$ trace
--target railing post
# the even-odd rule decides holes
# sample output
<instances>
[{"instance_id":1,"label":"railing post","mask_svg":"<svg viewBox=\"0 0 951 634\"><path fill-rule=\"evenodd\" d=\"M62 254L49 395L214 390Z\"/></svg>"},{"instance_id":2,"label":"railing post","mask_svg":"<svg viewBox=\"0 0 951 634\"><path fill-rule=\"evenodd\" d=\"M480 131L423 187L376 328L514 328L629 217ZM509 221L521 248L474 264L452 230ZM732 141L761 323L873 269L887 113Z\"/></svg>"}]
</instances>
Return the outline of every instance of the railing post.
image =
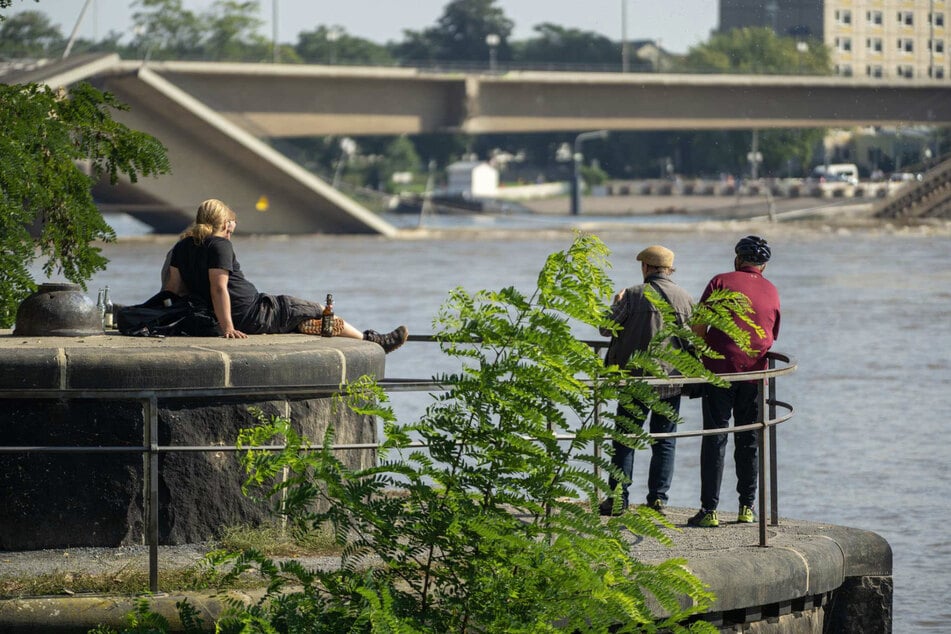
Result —
<instances>
[{"instance_id":1,"label":"railing post","mask_svg":"<svg viewBox=\"0 0 951 634\"><path fill-rule=\"evenodd\" d=\"M761 547L767 547L766 515L768 491L767 482L767 458L766 454L767 448L767 428L766 413L767 379L763 378L757 381L758 388L757 393L758 405L757 409L759 422L761 426L758 436L759 486L759 534Z\"/></svg>"},{"instance_id":2,"label":"railing post","mask_svg":"<svg viewBox=\"0 0 951 634\"><path fill-rule=\"evenodd\" d=\"M595 389L593 393L594 400L593 419L593 424L597 429L600 425L600 403L599 392L597 389L597 384L595 381ZM596 442L594 446L594 455L596 460L601 458L601 442ZM599 464L595 461L594 468L594 474L596 478L600 479L601 473Z\"/></svg>"},{"instance_id":3,"label":"railing post","mask_svg":"<svg viewBox=\"0 0 951 634\"><path fill-rule=\"evenodd\" d=\"M770 457L769 461L770 475L770 515L771 525L778 526L778 465L777 432L776 425L769 425L769 441ZM769 421L775 420L777 415L776 400L776 377L771 375L768 381L768 401ZM769 370L775 370L775 358L769 358L768 363Z\"/></svg>"},{"instance_id":4,"label":"railing post","mask_svg":"<svg viewBox=\"0 0 951 634\"><path fill-rule=\"evenodd\" d=\"M158 413L157 398L154 393L142 401L144 418L145 444L147 448L144 463L146 486L146 507L147 539L149 547L149 584L150 592L155 593L159 592L158 575L158 543L159 539L158 520L158 507L159 503L158 484Z\"/></svg>"}]
</instances>

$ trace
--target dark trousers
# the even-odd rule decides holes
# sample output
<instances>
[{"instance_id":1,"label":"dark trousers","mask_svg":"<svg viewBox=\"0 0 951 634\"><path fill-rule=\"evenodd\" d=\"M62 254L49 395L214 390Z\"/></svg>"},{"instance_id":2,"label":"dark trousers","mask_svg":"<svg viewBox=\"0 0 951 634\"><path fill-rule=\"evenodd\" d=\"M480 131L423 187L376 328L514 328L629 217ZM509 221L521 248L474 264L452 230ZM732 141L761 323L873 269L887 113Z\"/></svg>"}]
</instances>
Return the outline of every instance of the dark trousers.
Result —
<instances>
[{"instance_id":1,"label":"dark trousers","mask_svg":"<svg viewBox=\"0 0 951 634\"><path fill-rule=\"evenodd\" d=\"M731 415L736 426L751 424L757 420L757 383L737 382L724 389L706 384L702 401L703 429L723 429L729 427ZM706 510L716 510L718 507L726 447L730 434L703 436L701 448L701 507ZM756 496L758 468L758 430L732 434L734 441L734 456L739 504L752 507Z\"/></svg>"},{"instance_id":2,"label":"dark trousers","mask_svg":"<svg viewBox=\"0 0 951 634\"><path fill-rule=\"evenodd\" d=\"M667 493L671 485L674 469L676 439L672 438L655 439L651 447L651 459L649 469L647 502L650 503L658 499L666 503L668 499ZM632 477L635 450L614 440L612 463L624 474L629 482ZM675 431L676 424L657 412L650 412L650 433L667 433ZM643 428L645 417L643 413L635 413L619 405L618 410L619 424L636 425ZM663 399L674 411L679 413L681 396L679 395ZM628 506L629 500L628 483L622 486L622 507ZM617 486L618 482L613 476L608 479L612 490Z\"/></svg>"},{"instance_id":3,"label":"dark trousers","mask_svg":"<svg viewBox=\"0 0 951 634\"><path fill-rule=\"evenodd\" d=\"M246 316L236 325L238 329L248 334L281 334L294 332L300 323L311 318L320 318L324 307L318 303L287 295L270 295L262 294Z\"/></svg>"}]
</instances>

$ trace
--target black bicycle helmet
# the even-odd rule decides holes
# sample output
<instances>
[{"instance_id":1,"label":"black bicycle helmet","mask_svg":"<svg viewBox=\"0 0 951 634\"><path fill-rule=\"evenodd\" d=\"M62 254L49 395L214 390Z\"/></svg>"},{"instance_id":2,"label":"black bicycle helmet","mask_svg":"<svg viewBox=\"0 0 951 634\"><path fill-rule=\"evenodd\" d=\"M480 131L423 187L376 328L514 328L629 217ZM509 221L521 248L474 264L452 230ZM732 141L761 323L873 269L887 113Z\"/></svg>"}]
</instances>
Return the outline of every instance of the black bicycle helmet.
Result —
<instances>
[{"instance_id":1,"label":"black bicycle helmet","mask_svg":"<svg viewBox=\"0 0 951 634\"><path fill-rule=\"evenodd\" d=\"M771 251L765 239L755 235L751 235L743 238L735 245L735 254L745 261L754 264L764 264L768 262L771 256Z\"/></svg>"}]
</instances>

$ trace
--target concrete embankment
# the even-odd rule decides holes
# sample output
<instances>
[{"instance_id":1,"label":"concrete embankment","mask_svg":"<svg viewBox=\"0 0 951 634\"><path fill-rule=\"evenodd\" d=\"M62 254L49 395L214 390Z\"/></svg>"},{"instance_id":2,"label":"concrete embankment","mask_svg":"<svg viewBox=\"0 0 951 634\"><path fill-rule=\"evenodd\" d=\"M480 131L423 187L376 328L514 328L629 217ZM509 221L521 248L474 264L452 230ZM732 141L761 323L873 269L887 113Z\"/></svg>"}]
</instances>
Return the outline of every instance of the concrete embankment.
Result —
<instances>
[{"instance_id":1,"label":"concrete embankment","mask_svg":"<svg viewBox=\"0 0 951 634\"><path fill-rule=\"evenodd\" d=\"M142 546L147 515L144 500L149 494L139 448L149 448L147 419L141 412L107 406L66 407L56 394L74 389L73 395L110 388L154 391L160 397L157 415L158 441L162 446L230 444L234 440L235 416L249 404L262 403L297 420L309 420L307 434L319 438L331 411L325 398L285 398L260 391L261 386L334 385L365 373L383 376L384 358L381 348L364 342L293 335L262 336L236 341L213 338L142 339L104 335L85 337L17 337L0 332L0 385L4 446L125 444L132 449L117 472L115 456L84 457L28 455L0 456L0 505L5 510L0 519L0 577L28 578L59 572L108 574L148 565L148 549ZM668 510L674 548L631 536L631 548L638 558L650 563L679 557L718 597L708 619L726 631L750 631L760 633L891 632L892 560L889 544L869 531L787 519L768 527L768 547L760 546L757 525L736 525L726 512L718 529L686 528L686 520L694 509ZM240 499L240 475L216 452L199 454L178 465L166 455L153 495L159 502L159 589L163 570L194 565L205 552L194 544L212 538L211 529L258 515L262 509L220 505L224 498ZM134 604L134 597L69 595L53 597L22 597L0 600L0 632L85 632L99 624L121 627ZM153 608L174 620L175 602L187 597L210 623L222 611L221 597L198 593L152 597ZM348 441L370 443L376 439L373 421L340 418L330 421ZM201 389L227 391L228 397L210 407ZM307 566L335 565L332 559L304 560ZM372 452L362 452L354 460L373 460ZM172 402L162 406L163 392Z\"/></svg>"},{"instance_id":2,"label":"concrete embankment","mask_svg":"<svg viewBox=\"0 0 951 634\"><path fill-rule=\"evenodd\" d=\"M759 546L757 525L732 523L733 515L721 513L721 527L712 530L687 527L685 522L694 509L672 508L666 513L676 528L668 531L674 541L673 548L631 535L631 549L640 560L653 563L677 557L687 560L687 568L707 584L718 599L707 619L724 631L741 631L762 634L801 634L828 631L840 632L885 633L891 631L892 561L890 545L874 532L825 524L782 518L776 526L768 526L768 546ZM119 627L133 607L133 596L73 595L58 597L28 597L0 600L0 632L85 632L99 623ZM78 573L101 574L148 567L145 547L115 549L88 548L53 551L0 553L0 576L28 577L69 570ZM218 595L212 592L161 594L150 599L153 609L177 623L175 603L185 598L200 611L207 624L223 611L225 596L251 602L261 595L259 591L229 592ZM191 565L199 560L205 550L199 546L161 547L159 564L168 570ZM325 567L335 565L332 557L300 559L308 567Z\"/></svg>"}]
</instances>

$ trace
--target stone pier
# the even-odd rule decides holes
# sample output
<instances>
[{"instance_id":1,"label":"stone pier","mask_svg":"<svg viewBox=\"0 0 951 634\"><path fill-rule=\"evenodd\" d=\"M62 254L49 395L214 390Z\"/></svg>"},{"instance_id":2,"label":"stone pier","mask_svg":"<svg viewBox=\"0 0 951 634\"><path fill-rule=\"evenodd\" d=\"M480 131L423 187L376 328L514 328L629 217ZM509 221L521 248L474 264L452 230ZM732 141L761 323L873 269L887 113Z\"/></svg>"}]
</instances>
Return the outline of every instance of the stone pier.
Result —
<instances>
[{"instance_id":1,"label":"stone pier","mask_svg":"<svg viewBox=\"0 0 951 634\"><path fill-rule=\"evenodd\" d=\"M8 447L143 447L149 443L142 401L129 396L154 390L158 397L158 445L162 448L234 445L240 429L256 423L248 408L256 407L270 415L288 416L302 433L319 444L329 424L333 426L338 443L375 443L376 422L332 406L333 390L343 382L367 374L382 378L385 358L380 346L356 340L298 335L258 335L241 341L218 338L142 338L108 334L79 337L24 337L0 330L0 445ZM144 459L142 452L112 450L108 453L77 454L37 452L0 455L0 550L10 551L87 546L114 547L144 543L146 533ZM243 472L234 452L162 452L159 459L159 544L195 543L213 538L222 526L260 523L270 516L268 504L241 495ZM373 449L346 451L341 458L352 466L368 466L376 459ZM318 394L301 393L292 386L330 386ZM100 390L128 390L117 396L101 396ZM49 398L54 390L68 390L64 398ZM274 387L287 388L287 394L273 393ZM45 391L40 398L30 390Z\"/></svg>"}]
</instances>

